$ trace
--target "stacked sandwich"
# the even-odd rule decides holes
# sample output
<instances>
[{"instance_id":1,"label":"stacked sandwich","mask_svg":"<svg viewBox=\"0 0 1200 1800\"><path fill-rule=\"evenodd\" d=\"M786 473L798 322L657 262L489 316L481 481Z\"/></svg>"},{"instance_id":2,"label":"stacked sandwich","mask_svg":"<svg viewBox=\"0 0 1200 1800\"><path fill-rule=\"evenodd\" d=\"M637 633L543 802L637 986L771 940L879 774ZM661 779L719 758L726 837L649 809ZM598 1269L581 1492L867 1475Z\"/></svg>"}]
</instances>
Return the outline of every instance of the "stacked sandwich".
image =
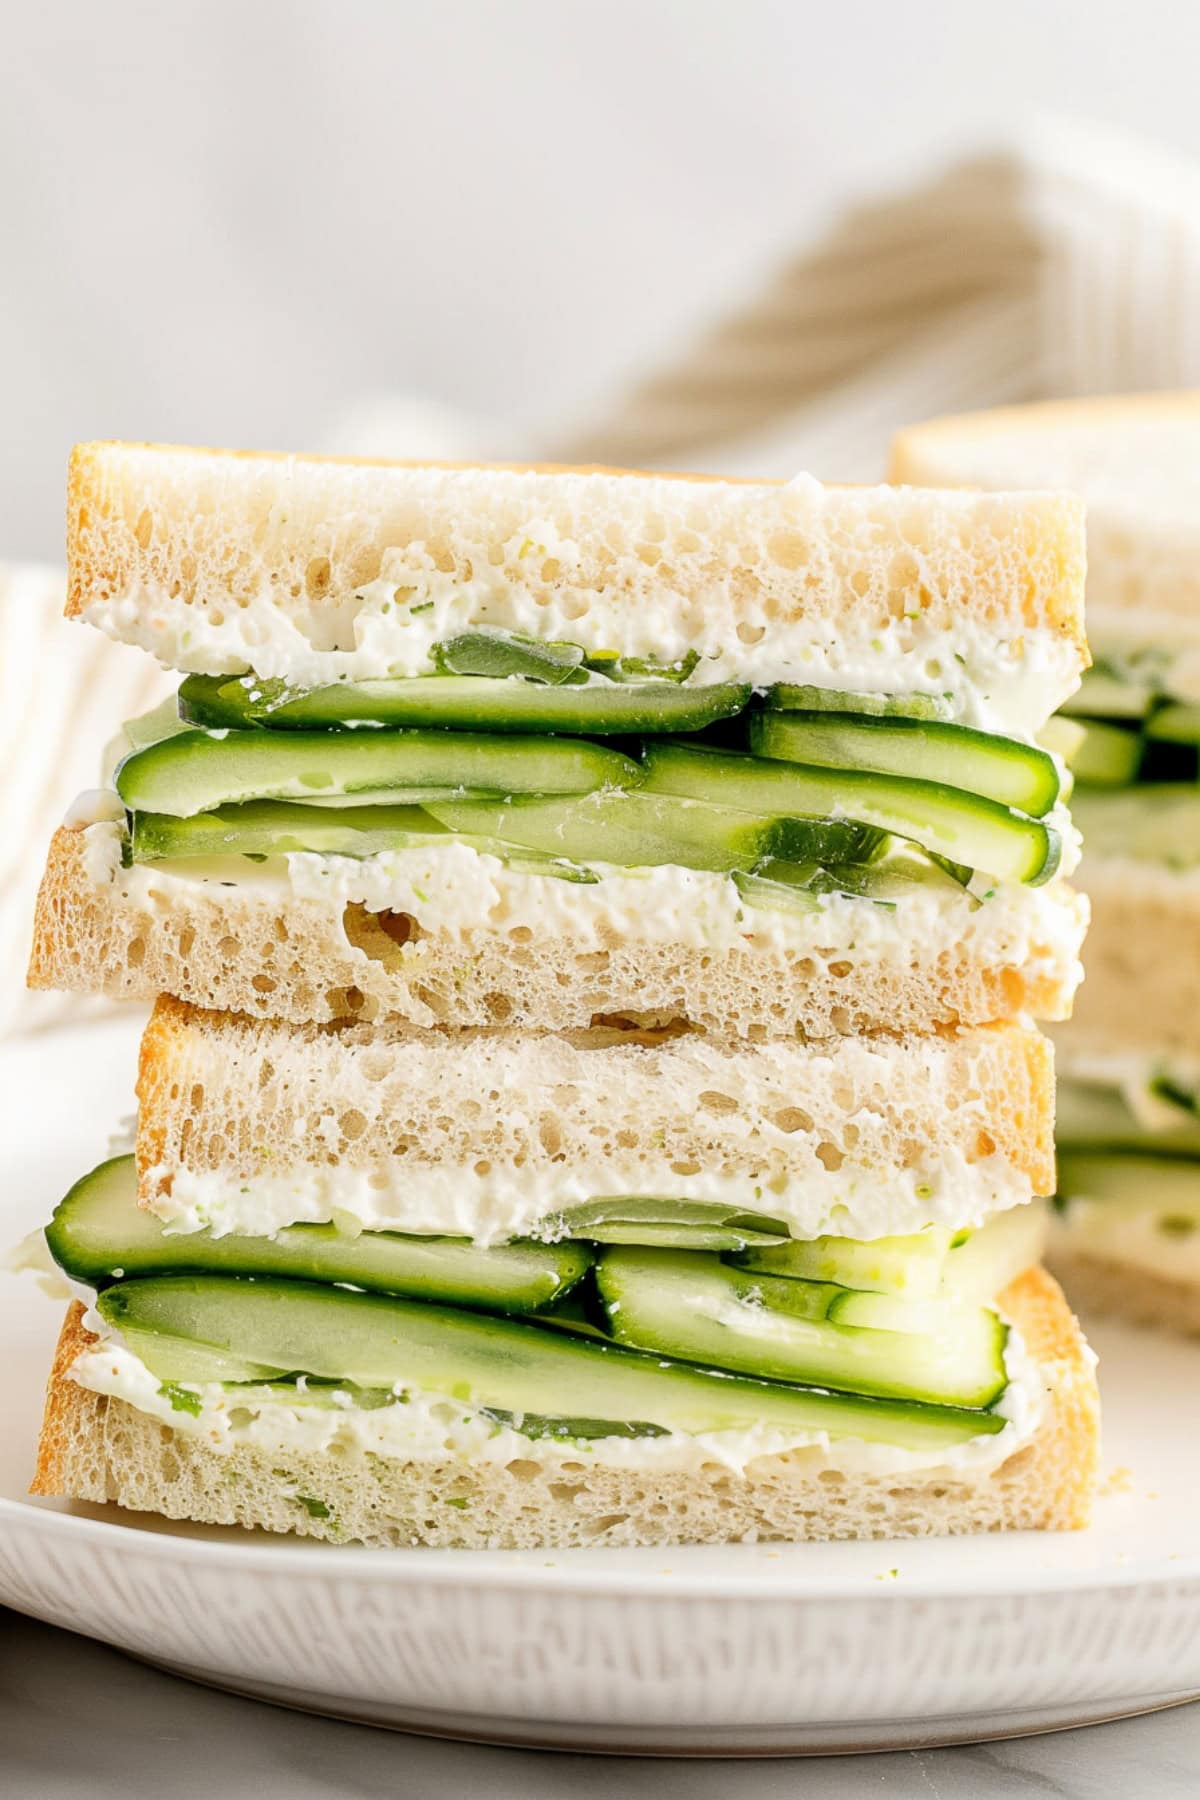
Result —
<instances>
[{"instance_id":1,"label":"stacked sandwich","mask_svg":"<svg viewBox=\"0 0 1200 1800\"><path fill-rule=\"evenodd\" d=\"M1096 661L1056 724L1057 740L1078 778L1072 805L1087 849L1080 877L1093 907L1086 979L1073 1020L1059 1031L1059 1191L1052 1235L1052 1261L1081 1302L1183 1330L1200 1331L1200 534L1200 395L1160 395L1029 407L920 425L897 441L893 467L898 479L1003 489L1014 483L1049 483L1078 492L1088 504L1088 628Z\"/></svg>"},{"instance_id":2,"label":"stacked sandwich","mask_svg":"<svg viewBox=\"0 0 1200 1800\"><path fill-rule=\"evenodd\" d=\"M46 1237L56 1261L78 1285L51 1381L37 1488L184 1517L375 1543L517 1546L916 1534L1084 1522L1095 1466L1096 1396L1087 1347L1041 1259L1041 1196L1052 1191L1052 1059L1032 1020L1066 1016L1078 977L1083 904L1062 879L1075 855L1061 764L1035 738L1080 679L1082 522L1073 500L729 483L568 470L439 469L95 444L74 453L69 504L70 611L187 673L172 704L131 724L110 788L82 799L52 845L37 918L32 981L156 1001L140 1054L136 1148L85 1176L58 1207Z\"/></svg>"}]
</instances>

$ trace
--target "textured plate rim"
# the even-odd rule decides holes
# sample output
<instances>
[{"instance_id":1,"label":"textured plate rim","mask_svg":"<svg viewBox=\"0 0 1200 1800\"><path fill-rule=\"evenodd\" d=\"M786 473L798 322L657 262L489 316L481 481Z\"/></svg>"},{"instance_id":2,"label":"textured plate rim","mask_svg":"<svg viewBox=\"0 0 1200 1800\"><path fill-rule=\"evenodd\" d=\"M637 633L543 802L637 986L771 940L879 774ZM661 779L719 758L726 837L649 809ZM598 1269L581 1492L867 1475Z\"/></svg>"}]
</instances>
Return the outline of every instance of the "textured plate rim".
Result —
<instances>
[{"instance_id":1,"label":"textured plate rim","mask_svg":"<svg viewBox=\"0 0 1200 1800\"><path fill-rule=\"evenodd\" d=\"M538 1564L517 1559L542 1552L367 1547L275 1542L264 1533L248 1534L246 1543L196 1537L184 1529L148 1530L137 1525L84 1517L33 1501L0 1500L0 1524L22 1525L82 1542L105 1542L117 1549L168 1561L187 1560L235 1570L250 1563L284 1574L325 1580L340 1573L404 1583L414 1580L451 1587L467 1579L501 1589L543 1589L628 1596L690 1591L698 1598L721 1597L773 1600L895 1598L967 1601L1068 1592L1102 1592L1154 1586L1200 1586L1200 1555L1176 1556L1153 1562L1117 1565L1110 1571L1047 1568L1036 1573L999 1569L965 1575L962 1570L897 1579L886 1586L862 1575L841 1578L773 1565L744 1572L703 1568L698 1561L677 1569L633 1568L617 1550L611 1568L574 1567L569 1550L548 1551ZM702 1552L703 1546L681 1546L639 1553L647 1556ZM880 1540L880 1549L902 1550L904 1540ZM804 1547L780 1544L780 1552ZM1048 1543L1065 1534L1045 1534Z\"/></svg>"}]
</instances>

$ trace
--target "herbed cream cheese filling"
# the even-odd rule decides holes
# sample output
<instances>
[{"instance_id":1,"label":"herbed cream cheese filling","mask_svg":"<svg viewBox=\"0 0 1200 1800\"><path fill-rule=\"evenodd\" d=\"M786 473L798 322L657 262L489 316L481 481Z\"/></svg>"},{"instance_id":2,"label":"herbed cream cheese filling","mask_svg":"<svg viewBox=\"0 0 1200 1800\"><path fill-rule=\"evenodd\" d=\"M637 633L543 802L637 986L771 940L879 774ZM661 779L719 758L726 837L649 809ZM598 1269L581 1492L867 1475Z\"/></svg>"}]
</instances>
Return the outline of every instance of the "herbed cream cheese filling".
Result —
<instances>
[{"instance_id":1,"label":"herbed cream cheese filling","mask_svg":"<svg viewBox=\"0 0 1200 1800\"><path fill-rule=\"evenodd\" d=\"M982 896L915 887L893 911L868 899L828 894L813 911L796 914L747 905L728 875L671 865L634 870L601 865L602 879L588 884L512 869L497 857L456 842L384 852L364 858L294 853L258 864L238 856L121 867L122 831L103 792L76 801L66 823L86 833L85 871L96 887L115 886L130 904L165 913L190 890L219 888L253 898L313 901L341 914L350 905L371 913L405 913L425 931L469 940L479 932L529 933L528 942L565 937L581 952L609 949L620 943L667 944L710 949L786 948L862 958L953 954L991 966L1014 966L1073 985L1080 979L1079 953L1086 922L1086 903L1059 882L1036 889L1006 882L983 888Z\"/></svg>"},{"instance_id":2,"label":"herbed cream cheese filling","mask_svg":"<svg viewBox=\"0 0 1200 1800\"><path fill-rule=\"evenodd\" d=\"M846 1160L838 1170L826 1169L813 1146L809 1167L793 1177L728 1175L709 1168L687 1176L643 1158L610 1156L590 1167L574 1162L543 1168L490 1165L481 1175L472 1164L459 1167L392 1158L367 1167L299 1161L281 1169L272 1162L245 1178L235 1168L198 1170L174 1164L146 1171L150 1184L169 1176L169 1192L157 1196L150 1209L174 1231L269 1236L288 1224L337 1222L341 1228L465 1236L485 1246L530 1234L540 1222L551 1221L549 1237L568 1236L552 1223L564 1208L592 1199L626 1195L719 1202L735 1210L758 1211L787 1222L793 1236L804 1239L830 1234L862 1239L916 1233L931 1223L957 1229L980 1226L990 1216L1030 1200L1030 1179L996 1152L972 1162L956 1147L933 1148L909 1169L875 1169Z\"/></svg>"},{"instance_id":3,"label":"herbed cream cheese filling","mask_svg":"<svg viewBox=\"0 0 1200 1800\"><path fill-rule=\"evenodd\" d=\"M606 652L672 662L695 650L701 659L688 679L693 686L732 681L764 687L783 681L861 693L949 697L957 720L985 729L1031 738L1080 683L1079 646L1058 631L1038 626L1004 638L995 626L967 617L948 627L919 613L864 630L827 618L747 621L730 592L714 590L702 605L683 605L674 594L634 606L617 596L591 595L585 616L575 618L569 596L542 605L506 586L460 580L431 568L416 589L406 576L407 603L396 604L397 581L384 577L358 589L339 629L308 632L278 608L269 589L215 614L162 593L137 589L86 605L82 616L113 638L145 648L168 668L217 675L247 672L307 688L332 682L418 676L433 672L432 647L463 631L489 628L578 644L587 654ZM328 647L318 640L340 637L353 647Z\"/></svg>"},{"instance_id":4,"label":"herbed cream cheese filling","mask_svg":"<svg viewBox=\"0 0 1200 1800\"><path fill-rule=\"evenodd\" d=\"M416 1391L394 1405L368 1410L355 1407L289 1406L274 1401L246 1406L235 1392L214 1383L198 1386L199 1411L175 1408L159 1381L93 1311L85 1320L88 1329L104 1335L71 1366L70 1375L89 1391L107 1394L222 1452L249 1445L276 1454L309 1457L327 1454L501 1465L520 1459L555 1468L567 1463L662 1473L698 1473L719 1467L740 1475L754 1470L760 1459L788 1454L798 1473L828 1468L861 1475L944 1468L956 1474L987 1474L1031 1438L1044 1414L1043 1382L1018 1333L1010 1326L1005 1355L1009 1384L995 1409L1006 1421L1004 1430L936 1451L916 1451L854 1439L835 1439L820 1431L785 1432L769 1426L692 1434L674 1431L660 1437L575 1440L534 1439L451 1397Z\"/></svg>"}]
</instances>

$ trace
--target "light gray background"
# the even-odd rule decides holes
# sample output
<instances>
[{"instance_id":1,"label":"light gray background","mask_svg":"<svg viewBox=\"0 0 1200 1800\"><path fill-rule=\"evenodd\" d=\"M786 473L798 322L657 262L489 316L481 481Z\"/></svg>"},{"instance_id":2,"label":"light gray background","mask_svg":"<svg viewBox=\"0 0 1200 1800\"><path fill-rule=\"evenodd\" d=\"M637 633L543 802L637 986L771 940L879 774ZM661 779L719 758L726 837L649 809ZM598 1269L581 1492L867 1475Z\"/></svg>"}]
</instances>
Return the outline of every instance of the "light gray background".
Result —
<instances>
[{"instance_id":1,"label":"light gray background","mask_svg":"<svg viewBox=\"0 0 1200 1800\"><path fill-rule=\"evenodd\" d=\"M494 450L512 452L581 419L745 291L848 199L904 181L951 149L997 141L1047 111L1094 120L1200 156L1200 7L1174 0L1002 0L956 5L943 0L371 0L44 0L3 10L0 94L0 556L59 553L63 459L73 439L105 436L312 449L325 447L348 404L384 389L423 395L496 421Z\"/></svg>"},{"instance_id":2,"label":"light gray background","mask_svg":"<svg viewBox=\"0 0 1200 1800\"><path fill-rule=\"evenodd\" d=\"M633 1800L866 1800L1013 1800L1022 1795L1062 1796L1066 1800L1194 1800L1200 1789L1200 1704L1079 1732L970 1747L860 1757L707 1762L570 1756L446 1743L306 1717L192 1686L128 1660L115 1652L0 1611L0 1788L16 1800L236 1800L253 1795L258 1800L427 1800Z\"/></svg>"}]
</instances>

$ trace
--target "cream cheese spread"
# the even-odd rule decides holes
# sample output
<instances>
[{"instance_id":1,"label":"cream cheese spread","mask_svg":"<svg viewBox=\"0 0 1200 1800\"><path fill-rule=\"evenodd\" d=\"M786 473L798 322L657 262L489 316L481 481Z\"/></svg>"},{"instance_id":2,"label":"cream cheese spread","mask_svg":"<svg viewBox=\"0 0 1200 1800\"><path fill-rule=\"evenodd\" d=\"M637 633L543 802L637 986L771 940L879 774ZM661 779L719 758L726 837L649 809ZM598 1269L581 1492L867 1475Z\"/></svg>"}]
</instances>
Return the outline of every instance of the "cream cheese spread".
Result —
<instances>
[{"instance_id":1,"label":"cream cheese spread","mask_svg":"<svg viewBox=\"0 0 1200 1800\"><path fill-rule=\"evenodd\" d=\"M770 1426L692 1434L672 1432L660 1437L575 1440L532 1439L463 1402L432 1393L407 1391L407 1402L366 1410L350 1405L290 1406L272 1400L245 1405L237 1392L209 1382L196 1388L201 1404L197 1412L173 1408L159 1381L93 1311L86 1319L88 1329L105 1335L77 1359L69 1373L87 1389L116 1398L221 1452L248 1445L280 1456L379 1456L396 1459L504 1465L517 1459L554 1467L566 1463L662 1472L710 1473L715 1465L741 1475L765 1458L787 1454L798 1470L830 1468L852 1473L885 1474L940 1467L956 1474L985 1475L1031 1438L1043 1415L1042 1381L1017 1332L1010 1327L1006 1355L1009 1384L996 1409L1006 1420L1004 1430L931 1453L851 1439L831 1440L824 1431L786 1432Z\"/></svg>"},{"instance_id":2,"label":"cream cheese spread","mask_svg":"<svg viewBox=\"0 0 1200 1800\"><path fill-rule=\"evenodd\" d=\"M96 887L118 886L124 900L145 910L168 912L192 890L231 885L251 898L316 902L339 916L348 906L409 915L425 931L458 937L466 944L479 932L530 933L529 942L564 937L583 953L623 943L664 943L717 950L749 947L811 949L832 955L930 957L949 954L992 967L1011 966L1073 985L1081 978L1079 953L1086 922L1086 901L1058 884L1038 889L999 883L977 898L947 890L915 887L896 913L867 899L830 894L812 913L796 914L747 905L728 876L671 865L635 870L596 865L603 877L591 885L512 869L498 858L456 842L385 852L363 858L295 853L258 864L240 856L121 867L122 828L101 814L88 826L77 802L74 827L87 830L85 868Z\"/></svg>"},{"instance_id":3,"label":"cream cheese spread","mask_svg":"<svg viewBox=\"0 0 1200 1800\"><path fill-rule=\"evenodd\" d=\"M993 625L966 617L948 628L919 613L864 631L825 617L749 624L731 593L716 591L699 606L683 606L669 593L632 607L618 596L593 595L583 619L552 599L544 606L510 588L460 580L431 568L416 589L406 574L407 601L398 605L396 580L384 576L358 590L338 647L319 644L276 605L269 589L219 613L139 589L86 605L83 617L112 637L148 650L169 668L219 675L247 672L307 688L336 681L412 677L433 672L432 647L466 629L493 628L579 644L586 652L677 661L693 649L701 656L689 683L743 682L762 687L784 681L855 692L949 698L960 722L1031 739L1080 682L1080 653L1074 642L1050 628L1029 628L1006 640Z\"/></svg>"},{"instance_id":4,"label":"cream cheese spread","mask_svg":"<svg viewBox=\"0 0 1200 1800\"><path fill-rule=\"evenodd\" d=\"M610 1156L590 1167L577 1162L538 1168L491 1163L485 1175L474 1168L387 1158L367 1167L309 1162L307 1147L297 1146L297 1161L283 1170L270 1165L243 1179L234 1169L198 1170L175 1164L147 1171L149 1184L170 1175L169 1192L157 1197L151 1210L175 1231L268 1236L289 1224L337 1222L343 1228L468 1236L484 1246L531 1234L535 1226L586 1200L627 1194L724 1203L733 1210L755 1210L786 1221L793 1236L805 1239L825 1234L862 1238L914 1233L933 1223L956 1230L981 1225L988 1217L1033 1198L1029 1178L997 1153L969 1162L956 1146L932 1149L911 1167L874 1169L845 1160L840 1170L827 1169L813 1150L810 1168L794 1177L727 1175L709 1167L687 1176L639 1159ZM570 1235L551 1225L546 1236Z\"/></svg>"}]
</instances>

